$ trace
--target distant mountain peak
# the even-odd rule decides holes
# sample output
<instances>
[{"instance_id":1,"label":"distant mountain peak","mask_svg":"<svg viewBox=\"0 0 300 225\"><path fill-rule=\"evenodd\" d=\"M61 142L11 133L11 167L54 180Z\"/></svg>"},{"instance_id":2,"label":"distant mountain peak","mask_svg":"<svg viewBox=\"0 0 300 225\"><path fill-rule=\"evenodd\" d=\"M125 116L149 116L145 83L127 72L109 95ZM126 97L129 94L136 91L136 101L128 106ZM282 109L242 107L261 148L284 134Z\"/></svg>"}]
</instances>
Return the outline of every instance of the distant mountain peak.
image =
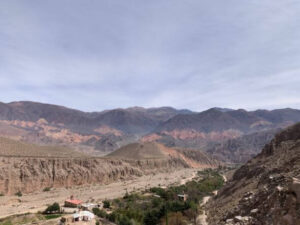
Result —
<instances>
[{"instance_id":1,"label":"distant mountain peak","mask_svg":"<svg viewBox=\"0 0 300 225\"><path fill-rule=\"evenodd\" d=\"M212 109L217 110L223 112L227 112L232 111L235 109L227 108L214 107L210 109Z\"/></svg>"}]
</instances>

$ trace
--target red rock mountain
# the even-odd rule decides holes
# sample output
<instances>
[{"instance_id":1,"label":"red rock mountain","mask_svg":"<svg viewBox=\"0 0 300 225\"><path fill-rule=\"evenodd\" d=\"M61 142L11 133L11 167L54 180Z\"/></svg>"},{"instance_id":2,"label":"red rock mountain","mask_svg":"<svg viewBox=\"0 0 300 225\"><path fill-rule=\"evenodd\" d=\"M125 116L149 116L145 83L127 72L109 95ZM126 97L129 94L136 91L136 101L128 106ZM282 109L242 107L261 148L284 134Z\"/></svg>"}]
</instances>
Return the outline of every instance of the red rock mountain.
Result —
<instances>
[{"instance_id":1,"label":"red rock mountain","mask_svg":"<svg viewBox=\"0 0 300 225\"><path fill-rule=\"evenodd\" d=\"M248 111L240 109L234 110L214 108L203 112L187 115L177 115L158 126L155 131L145 137L144 140L155 140L165 144L170 147L175 146L194 148L204 150L216 156L220 159L229 162L241 163L246 161L258 153L262 146L272 139L275 133L281 129L300 121L300 110L290 109L284 109L268 111L266 110Z\"/></svg>"},{"instance_id":2,"label":"red rock mountain","mask_svg":"<svg viewBox=\"0 0 300 225\"><path fill-rule=\"evenodd\" d=\"M2 136L37 144L58 145L65 146L94 154L103 154L103 152L110 152L130 143L138 141L154 141L162 143L170 147L192 148L205 151L218 157L223 160L231 162L244 162L252 156L258 153L259 149L273 137L278 128L283 128L296 122L300 121L300 110L290 109L282 109L269 111L265 110L250 111L215 108L198 113L187 110L178 110L170 107L150 108L135 107L124 109L116 109L89 113L54 105L31 102L13 102L8 104L0 103L0 136Z\"/></svg>"}]
</instances>

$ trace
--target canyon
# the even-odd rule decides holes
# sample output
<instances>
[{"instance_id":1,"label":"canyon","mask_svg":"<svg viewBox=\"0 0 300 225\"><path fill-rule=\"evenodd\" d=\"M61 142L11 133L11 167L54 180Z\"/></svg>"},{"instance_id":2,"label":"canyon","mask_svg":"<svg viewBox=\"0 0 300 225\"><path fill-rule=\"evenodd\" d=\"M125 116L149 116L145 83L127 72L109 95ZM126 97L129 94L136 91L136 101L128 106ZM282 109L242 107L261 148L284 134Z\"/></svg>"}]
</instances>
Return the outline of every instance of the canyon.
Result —
<instances>
[{"instance_id":1,"label":"canyon","mask_svg":"<svg viewBox=\"0 0 300 225\"><path fill-rule=\"evenodd\" d=\"M7 195L13 195L18 192L27 193L31 193L35 191L40 191L46 188L57 188L87 185L90 184L106 184L126 179L130 177L135 177L187 168L213 168L218 166L219 162L200 152L191 150L182 151L175 149L168 148L160 144L154 143L146 143L136 144L135 151L132 144L120 149L114 153L105 157L93 157L76 152L69 149L32 145L8 139L3 139L0 143L0 153L2 153L0 157L0 193ZM135 153L130 155L131 151ZM7 153L6 157L3 153Z\"/></svg>"}]
</instances>

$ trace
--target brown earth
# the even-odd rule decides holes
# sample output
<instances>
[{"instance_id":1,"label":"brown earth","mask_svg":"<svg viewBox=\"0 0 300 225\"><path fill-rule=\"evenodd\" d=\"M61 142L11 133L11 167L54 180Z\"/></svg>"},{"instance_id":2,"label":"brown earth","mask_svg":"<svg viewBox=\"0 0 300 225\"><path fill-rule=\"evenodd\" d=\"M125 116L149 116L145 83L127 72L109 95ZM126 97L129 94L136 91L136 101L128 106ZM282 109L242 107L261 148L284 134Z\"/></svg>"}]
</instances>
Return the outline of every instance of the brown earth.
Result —
<instances>
[{"instance_id":1,"label":"brown earth","mask_svg":"<svg viewBox=\"0 0 300 225\"><path fill-rule=\"evenodd\" d=\"M107 184L98 184L78 186L72 186L68 188L52 188L51 191L45 192L41 191L37 191L33 193L25 194L21 197L15 196L4 196L0 197L0 218L18 214L30 213L34 213L45 210L46 206L57 202L62 205L67 198L72 195L85 202L89 202L100 203L102 200L119 198L124 196L126 192L142 191L151 187L158 187L156 186L166 187L170 185L179 185L191 180L199 169L170 169L166 172L156 173L155 174L151 173L143 176L128 176L123 179Z\"/></svg>"},{"instance_id":2,"label":"brown earth","mask_svg":"<svg viewBox=\"0 0 300 225\"><path fill-rule=\"evenodd\" d=\"M53 187L58 188L84 185L91 184L105 184L109 183L132 176L140 176L155 173L170 171L175 169L190 168L209 168L219 166L218 162L199 152L195 151L181 151L169 148L157 143L139 143L126 146L109 155L104 158L96 157L91 157L67 148L48 146L40 146L12 140L5 138L0 138L0 193L7 195L12 195L19 191L23 193L29 193L43 189L47 187Z\"/></svg>"},{"instance_id":3,"label":"brown earth","mask_svg":"<svg viewBox=\"0 0 300 225\"><path fill-rule=\"evenodd\" d=\"M218 195L210 203L208 207L209 215L208 220L210 224L225 224L230 225L235 224L250 225L291 225L300 224L300 129L300 123L277 134L271 142L265 146L260 154L249 161L243 166L235 172L231 180L220 190Z\"/></svg>"}]
</instances>

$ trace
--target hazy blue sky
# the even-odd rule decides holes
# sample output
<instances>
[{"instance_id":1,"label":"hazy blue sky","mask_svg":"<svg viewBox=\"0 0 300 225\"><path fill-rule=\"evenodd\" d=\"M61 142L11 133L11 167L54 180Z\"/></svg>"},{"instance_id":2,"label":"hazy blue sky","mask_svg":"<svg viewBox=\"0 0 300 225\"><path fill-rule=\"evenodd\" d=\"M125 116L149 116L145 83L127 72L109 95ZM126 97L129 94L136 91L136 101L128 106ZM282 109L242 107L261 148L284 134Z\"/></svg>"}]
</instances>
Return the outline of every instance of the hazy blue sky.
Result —
<instances>
[{"instance_id":1,"label":"hazy blue sky","mask_svg":"<svg viewBox=\"0 0 300 225\"><path fill-rule=\"evenodd\" d=\"M0 101L5 102L20 100L31 100L58 104L88 111L139 105L147 107L168 105L180 108L189 108L195 110L201 110L216 106L247 109L266 108L300 107L300 0L144 0L1 0L0 5Z\"/></svg>"}]
</instances>

